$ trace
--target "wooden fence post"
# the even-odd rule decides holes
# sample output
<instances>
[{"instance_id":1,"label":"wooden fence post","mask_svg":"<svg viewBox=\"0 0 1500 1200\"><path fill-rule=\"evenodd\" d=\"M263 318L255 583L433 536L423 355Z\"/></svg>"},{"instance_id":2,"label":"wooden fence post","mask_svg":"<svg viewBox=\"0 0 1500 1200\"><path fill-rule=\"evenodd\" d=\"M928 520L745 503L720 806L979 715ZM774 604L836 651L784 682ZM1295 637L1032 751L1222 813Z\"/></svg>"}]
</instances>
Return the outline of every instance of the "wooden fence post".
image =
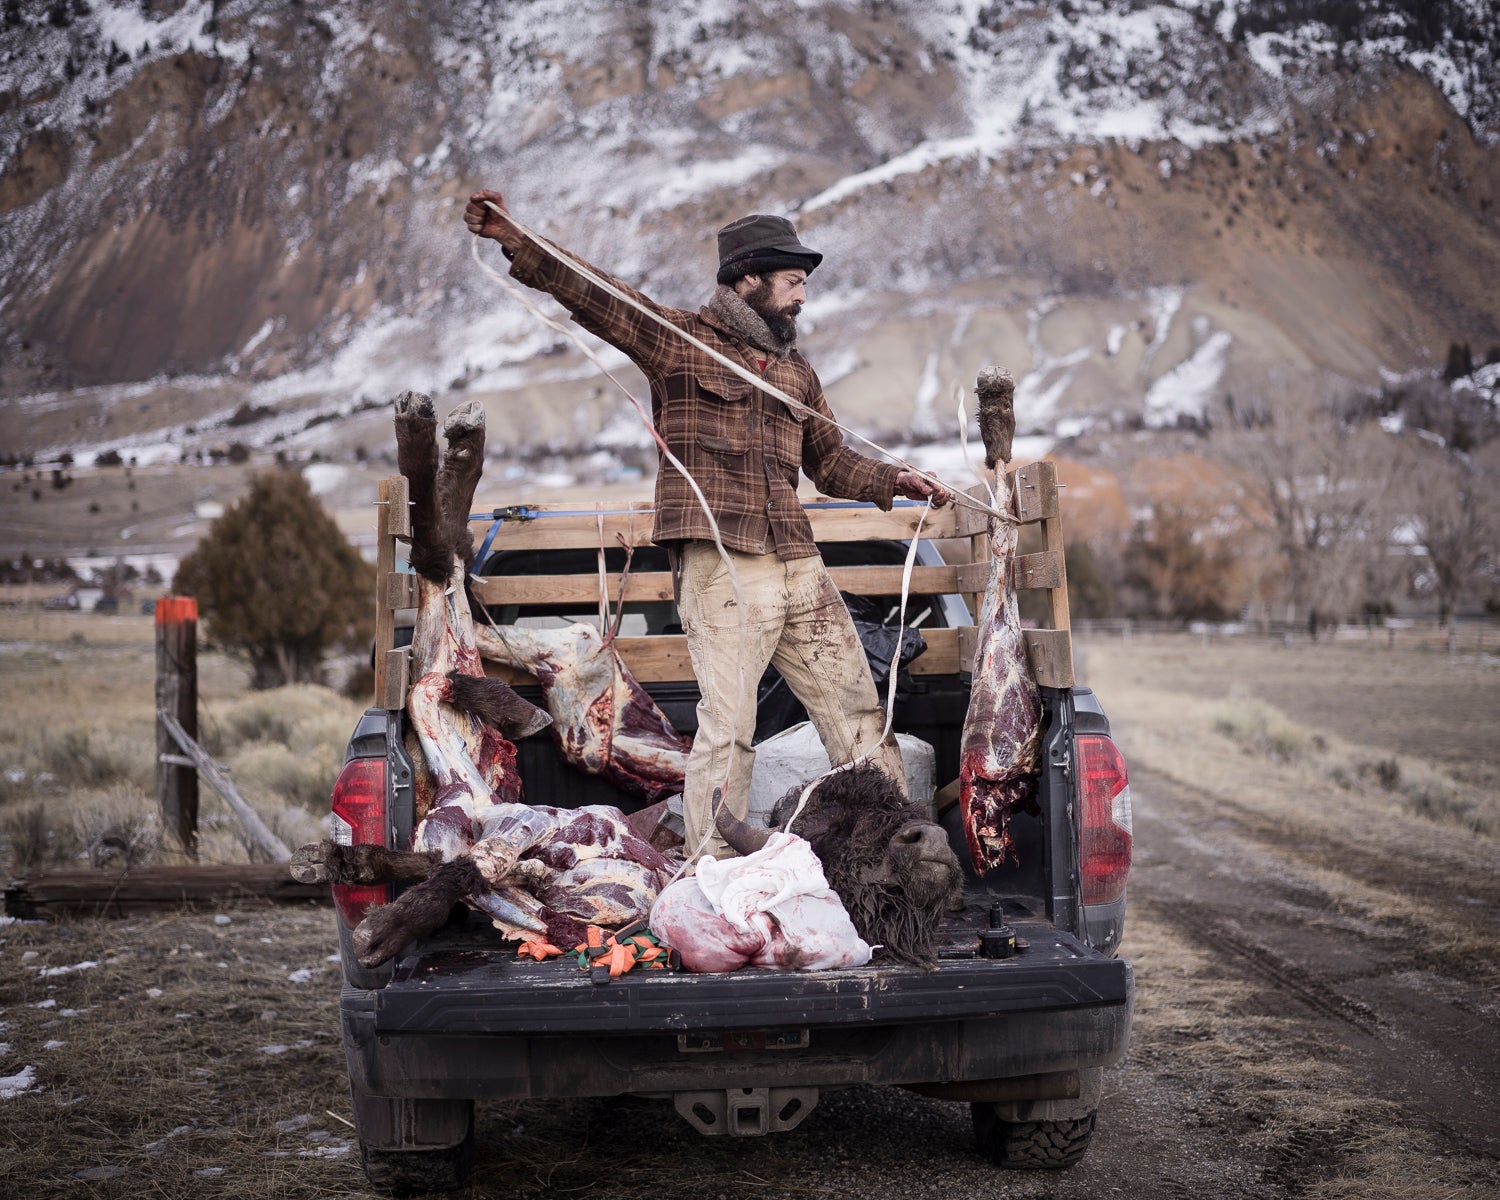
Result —
<instances>
[{"instance_id":1,"label":"wooden fence post","mask_svg":"<svg viewBox=\"0 0 1500 1200\"><path fill-rule=\"evenodd\" d=\"M155 608L156 658L156 709L173 715L183 730L195 740L198 734L196 640L197 606L195 597L160 597ZM177 744L162 721L157 721L157 790L164 832L178 843L189 858L196 860L198 853L198 773L191 761L184 763Z\"/></svg>"}]
</instances>

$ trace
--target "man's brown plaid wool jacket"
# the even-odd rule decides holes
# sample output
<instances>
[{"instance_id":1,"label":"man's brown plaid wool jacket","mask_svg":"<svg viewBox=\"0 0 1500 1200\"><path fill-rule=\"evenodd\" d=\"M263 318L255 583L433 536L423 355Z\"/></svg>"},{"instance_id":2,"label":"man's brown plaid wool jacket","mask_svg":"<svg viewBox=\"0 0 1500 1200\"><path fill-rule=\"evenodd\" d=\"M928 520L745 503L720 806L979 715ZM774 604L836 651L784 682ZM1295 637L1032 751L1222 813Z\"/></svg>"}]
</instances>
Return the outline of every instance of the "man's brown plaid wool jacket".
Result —
<instances>
[{"instance_id":1,"label":"man's brown plaid wool jacket","mask_svg":"<svg viewBox=\"0 0 1500 1200\"><path fill-rule=\"evenodd\" d=\"M528 240L512 257L511 275L524 284L551 293L583 326L623 352L647 375L656 429L703 490L728 548L747 553L777 552L784 560L817 554L809 523L795 494L800 470L825 494L891 507L899 467L870 459L843 445L839 430L825 420L789 408L736 375L685 340L614 297ZM667 321L753 371L815 412L832 417L816 373L797 350L779 362L738 338L705 308L695 312L662 306L593 266L588 268ZM711 527L689 485L663 456L656 484L653 541L669 545L683 539L712 539Z\"/></svg>"}]
</instances>

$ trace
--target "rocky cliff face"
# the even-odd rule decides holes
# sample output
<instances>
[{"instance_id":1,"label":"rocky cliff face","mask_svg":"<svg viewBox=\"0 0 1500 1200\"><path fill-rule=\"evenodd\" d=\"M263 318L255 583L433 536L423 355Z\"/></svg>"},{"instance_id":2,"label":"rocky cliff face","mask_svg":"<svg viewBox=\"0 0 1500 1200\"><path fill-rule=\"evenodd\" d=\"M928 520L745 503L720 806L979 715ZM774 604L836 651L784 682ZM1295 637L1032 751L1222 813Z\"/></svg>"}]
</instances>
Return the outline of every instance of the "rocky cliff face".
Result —
<instances>
[{"instance_id":1,"label":"rocky cliff face","mask_svg":"<svg viewBox=\"0 0 1500 1200\"><path fill-rule=\"evenodd\" d=\"M335 450L360 438L353 415L334 439L324 418L411 386L484 398L513 447L598 441L622 405L586 364L475 267L458 211L476 185L501 187L520 219L671 304L696 305L711 285L715 228L743 211L785 211L824 254L803 336L839 410L872 430L935 434L952 427L950 392L990 361L1018 374L1022 425L1057 434L1099 422L1169 425L1274 387L1337 388L1441 364L1451 341L1500 346L1500 158L1500 30L1486 0L1074 0L1070 3L880 0L844 4L427 0L424 4L55 0L51 5L7 4L0 40L0 339L6 440L40 453L80 439L34 416L76 388L118 413L107 442L125 448L162 435L187 410L220 430L235 410L276 414L254 430ZM169 388L181 403L141 400Z\"/></svg>"}]
</instances>

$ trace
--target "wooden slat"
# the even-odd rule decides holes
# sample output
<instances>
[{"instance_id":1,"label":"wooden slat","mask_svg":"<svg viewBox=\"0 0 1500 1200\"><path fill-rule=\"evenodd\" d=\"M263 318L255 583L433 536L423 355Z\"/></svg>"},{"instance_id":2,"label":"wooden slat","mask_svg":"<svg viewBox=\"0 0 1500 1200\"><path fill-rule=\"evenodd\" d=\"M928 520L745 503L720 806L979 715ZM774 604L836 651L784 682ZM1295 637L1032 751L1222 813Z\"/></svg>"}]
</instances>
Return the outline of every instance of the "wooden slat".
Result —
<instances>
[{"instance_id":1,"label":"wooden slat","mask_svg":"<svg viewBox=\"0 0 1500 1200\"><path fill-rule=\"evenodd\" d=\"M391 507L397 495L405 496L405 478L385 478L378 483L378 502L376 508L376 576L377 582L375 618L374 704L382 705L386 687L386 666L383 651L392 646L394 639L394 613L381 591L381 582L389 577L395 568L395 541L392 532Z\"/></svg>"},{"instance_id":2,"label":"wooden slat","mask_svg":"<svg viewBox=\"0 0 1500 1200\"><path fill-rule=\"evenodd\" d=\"M523 605L555 604L597 606L600 592L598 576L592 575L529 575L476 577L472 582L472 591L486 605L512 604ZM670 601L673 597L671 577L669 572L631 572L626 581L625 601ZM612 605L619 595L620 579L618 573L607 576L607 593Z\"/></svg>"},{"instance_id":3,"label":"wooden slat","mask_svg":"<svg viewBox=\"0 0 1500 1200\"><path fill-rule=\"evenodd\" d=\"M384 506L388 514L388 530L393 536L409 539L412 532L408 480L403 476L395 476L385 481L388 487L382 489L381 499L389 502Z\"/></svg>"},{"instance_id":4,"label":"wooden slat","mask_svg":"<svg viewBox=\"0 0 1500 1200\"><path fill-rule=\"evenodd\" d=\"M1067 631L1071 630L1070 607L1067 586L1062 519L1054 501L1054 513L1042 521L1042 530L1044 551L1055 556L1058 582L1047 590L1048 621L1051 628ZM1071 649L1068 672L1071 680Z\"/></svg>"},{"instance_id":5,"label":"wooden slat","mask_svg":"<svg viewBox=\"0 0 1500 1200\"><path fill-rule=\"evenodd\" d=\"M978 643L978 626L961 626L956 630L954 670L972 671Z\"/></svg>"},{"instance_id":6,"label":"wooden slat","mask_svg":"<svg viewBox=\"0 0 1500 1200\"><path fill-rule=\"evenodd\" d=\"M641 682L692 681L694 677L684 635L660 635L648 637L623 637L616 639L615 646L634 676ZM927 650L907 666L912 675L951 674L961 669L967 670L973 656L973 627L921 629L928 646ZM530 674L486 661L486 673L516 685L536 682ZM960 647L967 645L966 658L960 662Z\"/></svg>"},{"instance_id":7,"label":"wooden slat","mask_svg":"<svg viewBox=\"0 0 1500 1200\"><path fill-rule=\"evenodd\" d=\"M1050 550L1016 557L1011 564L1012 585L1019 589L1058 588L1063 586L1064 576L1063 556L1060 552Z\"/></svg>"},{"instance_id":8,"label":"wooden slat","mask_svg":"<svg viewBox=\"0 0 1500 1200\"><path fill-rule=\"evenodd\" d=\"M233 900L257 900L283 902L329 902L332 894L327 884L301 884L291 878L285 864L219 864L184 867L152 867L123 871L80 871L40 874L16 880L5 888L5 915L28 920L65 915L115 916L146 911L158 911L196 902L217 904Z\"/></svg>"},{"instance_id":9,"label":"wooden slat","mask_svg":"<svg viewBox=\"0 0 1500 1200\"><path fill-rule=\"evenodd\" d=\"M383 582L381 604L393 610L417 607L418 599L418 580L414 574L401 571L388 571L382 576Z\"/></svg>"},{"instance_id":10,"label":"wooden slat","mask_svg":"<svg viewBox=\"0 0 1500 1200\"><path fill-rule=\"evenodd\" d=\"M382 674L384 689L377 697L377 705L391 711L399 711L405 708L407 694L410 687L410 672L411 650L408 646L388 650L384 656L377 656L377 665L384 657L385 669Z\"/></svg>"},{"instance_id":11,"label":"wooden slat","mask_svg":"<svg viewBox=\"0 0 1500 1200\"><path fill-rule=\"evenodd\" d=\"M473 591L484 604L533 604L596 605L600 594L597 575L520 575L516 576L487 576L475 581ZM839 590L858 595L897 595L901 589L903 566L830 567L829 573ZM626 581L626 601L665 601L673 599L671 576L667 572L631 572ZM913 568L911 590L914 595L944 594L958 590L958 567L948 566L919 566ZM607 576L607 591L612 603L619 594L620 580L618 573Z\"/></svg>"},{"instance_id":12,"label":"wooden slat","mask_svg":"<svg viewBox=\"0 0 1500 1200\"><path fill-rule=\"evenodd\" d=\"M1024 524L1058 516L1058 497L1056 479L1056 464L1050 460L1043 460L1028 465L1013 472L1018 521Z\"/></svg>"},{"instance_id":13,"label":"wooden slat","mask_svg":"<svg viewBox=\"0 0 1500 1200\"><path fill-rule=\"evenodd\" d=\"M1055 629L1023 630L1022 635L1034 676L1040 686L1059 688L1072 687L1075 681L1071 645L1071 635L1067 630Z\"/></svg>"},{"instance_id":14,"label":"wooden slat","mask_svg":"<svg viewBox=\"0 0 1500 1200\"><path fill-rule=\"evenodd\" d=\"M990 570L990 561L986 558L974 562L959 564L955 569L955 591L971 594L981 594L987 589Z\"/></svg>"},{"instance_id":15,"label":"wooden slat","mask_svg":"<svg viewBox=\"0 0 1500 1200\"><path fill-rule=\"evenodd\" d=\"M955 505L951 509L954 519L953 537L972 537L986 534L988 530L989 514L985 511L967 506ZM976 484L966 489L966 494L988 506L990 502L989 492L984 484Z\"/></svg>"},{"instance_id":16,"label":"wooden slat","mask_svg":"<svg viewBox=\"0 0 1500 1200\"><path fill-rule=\"evenodd\" d=\"M507 516L492 540L491 551L569 548L597 548L601 543L599 515L576 507L539 505L525 507L532 517ZM912 536L925 509L920 506L899 506L886 513L870 507L821 507L810 501L806 510L817 541L906 540ZM649 504L622 510L620 505L603 514L603 546L617 547L619 534L634 547L650 545L653 511ZM959 536L957 510L953 507L932 511L922 523L922 537L938 539ZM471 520L471 530L478 546L489 535L493 518Z\"/></svg>"}]
</instances>

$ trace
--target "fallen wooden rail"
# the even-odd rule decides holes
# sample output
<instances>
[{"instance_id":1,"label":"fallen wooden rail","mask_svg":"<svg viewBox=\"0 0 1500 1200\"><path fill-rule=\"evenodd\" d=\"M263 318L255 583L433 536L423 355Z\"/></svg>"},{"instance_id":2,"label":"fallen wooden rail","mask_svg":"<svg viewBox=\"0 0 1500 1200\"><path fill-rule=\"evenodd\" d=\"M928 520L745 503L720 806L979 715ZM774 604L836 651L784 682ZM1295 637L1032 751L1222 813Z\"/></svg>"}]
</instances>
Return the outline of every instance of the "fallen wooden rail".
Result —
<instances>
[{"instance_id":1,"label":"fallen wooden rail","mask_svg":"<svg viewBox=\"0 0 1500 1200\"><path fill-rule=\"evenodd\" d=\"M228 805L245 828L257 848L274 863L284 863L290 860L292 851L269 829L259 815L243 798L222 766L207 754L172 715L163 709L158 709L158 724L183 751L189 765L193 766ZM163 761L176 762L176 756L163 756Z\"/></svg>"},{"instance_id":2,"label":"fallen wooden rail","mask_svg":"<svg viewBox=\"0 0 1500 1200\"><path fill-rule=\"evenodd\" d=\"M303 884L292 879L285 864L228 864L138 868L119 873L100 871L49 872L15 880L5 888L4 914L20 920L63 916L117 916L161 911L187 905L253 900L277 902L328 903L332 896L327 884Z\"/></svg>"}]
</instances>

